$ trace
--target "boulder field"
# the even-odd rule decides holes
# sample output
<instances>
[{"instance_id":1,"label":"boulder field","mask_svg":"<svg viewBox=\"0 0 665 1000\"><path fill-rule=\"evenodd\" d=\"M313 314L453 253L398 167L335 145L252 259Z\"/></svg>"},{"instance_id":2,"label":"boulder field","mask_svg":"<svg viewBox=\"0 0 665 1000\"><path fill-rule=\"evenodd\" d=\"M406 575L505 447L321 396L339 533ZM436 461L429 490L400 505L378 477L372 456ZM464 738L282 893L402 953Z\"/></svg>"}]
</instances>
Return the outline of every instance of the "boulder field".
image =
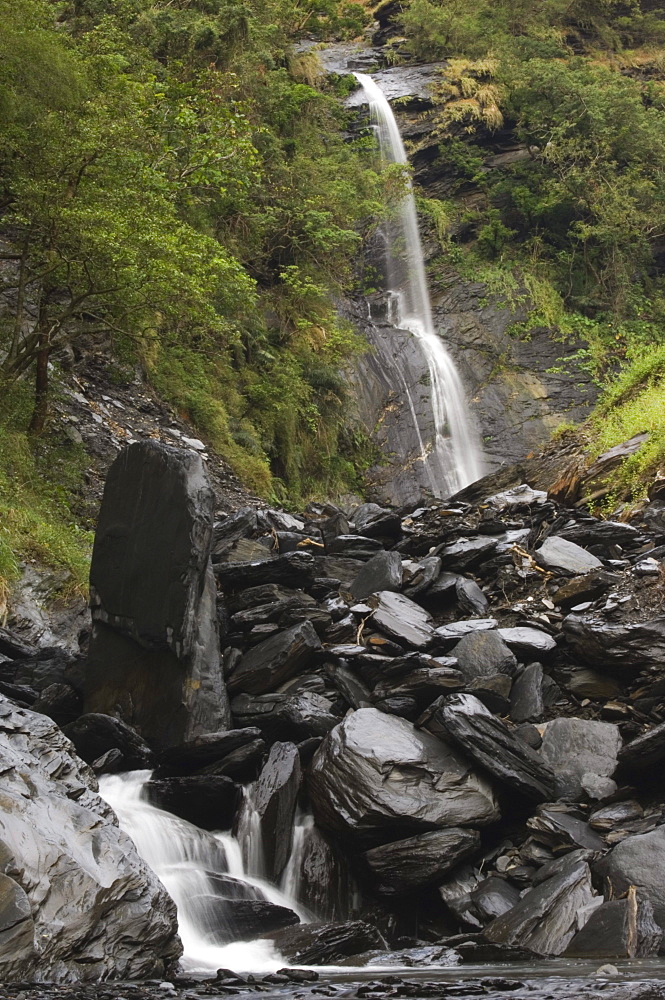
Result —
<instances>
[{"instance_id":1,"label":"boulder field","mask_svg":"<svg viewBox=\"0 0 665 1000\"><path fill-rule=\"evenodd\" d=\"M407 965L436 960L435 954L460 962L561 955L598 960L658 955L665 926L665 797L659 777L665 757L665 503L655 501L626 520L599 520L580 507L565 508L529 485L498 491L491 476L451 499L399 510L366 503L350 509L312 503L302 515L246 507L213 524L214 505L200 457L146 441L126 448L110 471L92 563L92 639L78 658L54 648L35 649L7 630L0 630L0 750L5 777L0 838L0 972L5 979L160 976L178 956L173 906L96 793L96 776L150 768L149 800L204 829L243 829L250 804L259 827L268 878L278 884L290 862L297 810L310 811L294 881L313 924L233 889L244 936L272 938L288 964L358 963L399 952ZM233 878L215 877L220 898L231 900ZM221 943L239 935L221 926L210 930Z\"/></svg>"}]
</instances>

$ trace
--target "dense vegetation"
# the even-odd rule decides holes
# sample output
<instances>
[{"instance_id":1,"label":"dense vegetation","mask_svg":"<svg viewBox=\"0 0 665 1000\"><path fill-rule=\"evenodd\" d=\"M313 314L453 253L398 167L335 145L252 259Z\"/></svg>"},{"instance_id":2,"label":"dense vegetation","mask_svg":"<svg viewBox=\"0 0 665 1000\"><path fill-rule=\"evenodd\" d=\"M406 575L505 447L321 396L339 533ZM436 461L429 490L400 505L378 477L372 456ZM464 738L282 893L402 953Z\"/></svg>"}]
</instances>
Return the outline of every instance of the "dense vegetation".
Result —
<instances>
[{"instance_id":1,"label":"dense vegetation","mask_svg":"<svg viewBox=\"0 0 665 1000\"><path fill-rule=\"evenodd\" d=\"M119 372L139 367L161 394L191 420L255 492L290 500L356 486L363 445L345 426L345 393L339 367L361 344L335 315L332 298L351 281L353 257L365 230L379 216L384 196L368 142L348 142L339 96L349 81L324 82L316 53L298 53L291 44L301 34L356 35L368 17L362 5L335 0L0 0L0 250L4 271L0 334L0 425L5 436L0 477L0 547L26 549L17 523L35 507L29 486L49 472L25 464L39 461L41 435L48 430L48 402L63 351L100 343ZM26 406L28 382L36 391L35 406Z\"/></svg>"},{"instance_id":2,"label":"dense vegetation","mask_svg":"<svg viewBox=\"0 0 665 1000\"><path fill-rule=\"evenodd\" d=\"M431 205L447 261L454 260L462 274L479 278L527 320L514 326L515 335L524 336L537 324L556 328L563 339L583 338L590 344L588 362L604 386L621 367L619 386L607 390L591 433L596 452L642 430L652 430L651 443L626 468L626 480L637 482L665 460L665 388L663 363L665 304L665 12L649 0L544 0L538 4L521 0L413 0L400 16L409 52L419 58L449 60L438 88L435 126L441 139L440 158L453 175L449 199ZM524 153L502 169L486 169L489 154L519 145ZM404 39L394 45L396 59L404 55Z\"/></svg>"}]
</instances>

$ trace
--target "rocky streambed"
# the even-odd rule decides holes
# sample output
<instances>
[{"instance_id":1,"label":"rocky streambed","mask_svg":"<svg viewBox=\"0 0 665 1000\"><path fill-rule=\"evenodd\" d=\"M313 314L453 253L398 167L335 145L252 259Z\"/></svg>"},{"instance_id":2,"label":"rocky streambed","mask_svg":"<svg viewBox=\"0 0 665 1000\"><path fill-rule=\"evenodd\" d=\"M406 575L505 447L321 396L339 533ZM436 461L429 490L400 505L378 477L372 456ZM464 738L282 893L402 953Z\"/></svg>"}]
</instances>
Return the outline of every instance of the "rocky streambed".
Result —
<instances>
[{"instance_id":1,"label":"rocky streambed","mask_svg":"<svg viewBox=\"0 0 665 1000\"><path fill-rule=\"evenodd\" d=\"M253 990L353 996L493 995L502 992L658 995L658 964L626 986L589 976L603 964L659 958L665 923L665 796L660 775L665 755L664 502L655 500L629 520L601 520L525 484L503 490L491 477L447 501L397 510L366 503L351 510L315 503L300 515L247 507L214 523L214 499L199 457L164 445L143 442L126 448L111 469L100 516L91 577L93 628L89 648L76 657L56 648L35 649L7 631L0 632L0 752L3 771L0 977L7 981L162 977L135 989L217 995ZM286 972L254 982L226 971L207 983L174 979L179 948L173 905L97 793L96 778L138 769L153 771L143 793L208 846L185 859L206 902L205 939L216 946L258 938L277 951L284 967L349 967L341 982ZM234 875L214 830L234 831L242 847L251 828L266 885L291 887L299 913ZM540 967L547 977L553 961L589 960L578 983L574 963L561 978L532 984L525 970ZM477 963L492 963L493 977L480 975Z\"/></svg>"}]
</instances>

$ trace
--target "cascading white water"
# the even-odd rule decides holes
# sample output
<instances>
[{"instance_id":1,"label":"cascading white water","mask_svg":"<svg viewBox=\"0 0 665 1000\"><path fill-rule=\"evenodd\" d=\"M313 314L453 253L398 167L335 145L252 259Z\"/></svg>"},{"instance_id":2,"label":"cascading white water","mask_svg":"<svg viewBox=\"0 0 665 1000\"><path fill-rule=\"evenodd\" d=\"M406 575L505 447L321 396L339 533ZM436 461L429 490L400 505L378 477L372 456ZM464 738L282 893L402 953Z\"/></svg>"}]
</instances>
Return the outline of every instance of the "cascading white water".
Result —
<instances>
[{"instance_id":1,"label":"cascading white water","mask_svg":"<svg viewBox=\"0 0 665 1000\"><path fill-rule=\"evenodd\" d=\"M435 437L431 450L421 447L433 492L438 496L450 495L482 476L481 452L477 436L469 419L462 382L452 360L434 327L413 191L409 181L407 191L397 210L393 233L387 242L386 255L388 290L399 306L392 325L411 332L420 344L429 369ZM397 123L388 100L374 80L366 74L355 73L369 105L371 118L376 127L381 154L388 161L406 165L408 161ZM415 418L413 403L407 388L407 401ZM417 427L418 440L422 447L422 437Z\"/></svg>"},{"instance_id":2,"label":"cascading white water","mask_svg":"<svg viewBox=\"0 0 665 1000\"><path fill-rule=\"evenodd\" d=\"M257 847L257 831L250 819L247 829L237 839L229 833L208 833L154 806L145 799L143 789L150 776L150 771L138 771L127 774L101 777L100 793L115 811L123 830L132 838L140 855L161 880L177 907L179 931L184 950L182 964L188 971L209 973L221 968L231 968L237 971L273 972L287 963L269 940L242 941L221 945L214 941L227 920L224 903L237 888L245 898L266 899L270 902L290 908L306 923L310 916L293 897L260 877L260 857ZM249 871L243 855L249 858Z\"/></svg>"}]
</instances>

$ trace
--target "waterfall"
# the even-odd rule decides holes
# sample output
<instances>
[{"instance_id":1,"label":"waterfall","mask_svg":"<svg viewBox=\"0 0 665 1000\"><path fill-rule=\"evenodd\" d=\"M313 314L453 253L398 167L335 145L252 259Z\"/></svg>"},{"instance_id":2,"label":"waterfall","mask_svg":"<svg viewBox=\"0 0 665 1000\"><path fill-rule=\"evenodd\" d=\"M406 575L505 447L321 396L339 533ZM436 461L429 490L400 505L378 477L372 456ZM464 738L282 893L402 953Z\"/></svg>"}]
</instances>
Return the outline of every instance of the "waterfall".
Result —
<instances>
[{"instance_id":1,"label":"waterfall","mask_svg":"<svg viewBox=\"0 0 665 1000\"><path fill-rule=\"evenodd\" d=\"M214 973L218 968L231 968L239 971L272 972L287 964L271 942L265 939L219 943L233 924L233 915L227 901L235 899L262 899L293 910L304 923L311 917L286 890L296 878L285 874L282 890L260 877L261 865L260 840L250 807L246 812L247 822L236 838L230 833L208 833L154 806L146 799L144 787L150 776L150 770L127 773L100 778L100 794L114 809L121 827L133 840L139 854L161 880L177 907L179 932L184 948L183 967L192 972ZM287 871L297 872L300 866L300 850L289 861Z\"/></svg>"},{"instance_id":2,"label":"waterfall","mask_svg":"<svg viewBox=\"0 0 665 1000\"><path fill-rule=\"evenodd\" d=\"M452 360L434 327L412 185L409 181L407 192L397 209L386 246L386 270L392 325L413 334L421 347L429 372L435 436L429 451L423 444L419 427L417 434L433 493L438 496L450 495L482 476L481 454L478 439L469 419L462 382ZM387 161L407 165L407 156L391 106L378 85L367 74L355 73L369 105L371 118L375 125L382 157ZM407 389L408 404L415 419L413 403Z\"/></svg>"}]
</instances>

